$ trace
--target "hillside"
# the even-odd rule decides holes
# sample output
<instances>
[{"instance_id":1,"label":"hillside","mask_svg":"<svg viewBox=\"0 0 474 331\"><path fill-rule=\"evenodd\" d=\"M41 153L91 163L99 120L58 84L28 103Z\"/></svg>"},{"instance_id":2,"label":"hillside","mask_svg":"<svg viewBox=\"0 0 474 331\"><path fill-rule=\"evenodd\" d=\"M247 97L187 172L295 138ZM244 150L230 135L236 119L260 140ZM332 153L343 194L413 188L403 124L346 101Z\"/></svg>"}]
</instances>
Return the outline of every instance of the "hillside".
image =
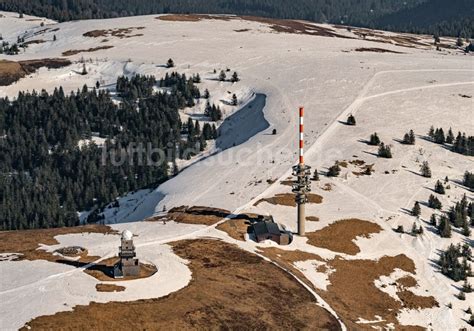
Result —
<instances>
[{"instance_id":1,"label":"hillside","mask_svg":"<svg viewBox=\"0 0 474 331\"><path fill-rule=\"evenodd\" d=\"M70 188L73 197L79 222L100 223L59 228L0 232L0 325L6 329L55 329L67 324L73 329L116 327L123 330L162 324L177 329L227 328L284 329L372 330L376 328L403 330L457 330L472 327L472 248L474 223L472 102L474 95L472 56L452 38L442 37L436 46L431 35L398 33L344 26L247 16L177 14L61 22L1 11L0 29L6 42L31 43L14 55L0 54L0 70L20 73L0 87L2 140L2 180L23 177L17 191L36 190L35 200L13 198L4 190L0 196L5 221L18 214L33 226L51 218L40 203L53 200L57 212L74 209L62 203L64 189ZM295 235L286 247L268 239L258 242L249 224L269 214L287 231L296 231L296 203L292 188L292 167L298 160L299 106L305 106L305 163L311 167L311 189L306 206L306 236ZM175 159L162 167L153 163L141 165L125 159L124 164L106 157L105 164L92 165L91 159L79 157L90 147L94 156L111 156L105 147L115 143L117 153L148 141ZM111 271L125 229L147 274L134 278L113 279ZM180 143L204 137L204 125L215 125L218 134L188 159L181 157ZM45 66L51 58L62 62L56 69ZM23 71L26 61L36 61L34 70ZM108 179L123 185L117 193ZM222 117L213 115L219 106ZM356 125L347 125L351 115Z\"/></svg>"},{"instance_id":2,"label":"hillside","mask_svg":"<svg viewBox=\"0 0 474 331\"><path fill-rule=\"evenodd\" d=\"M301 19L323 23L346 24L365 27L375 27L380 29L410 32L458 36L461 31L465 38L474 36L472 8L468 0L457 0L449 2L438 0L414 0L407 2L392 0L361 1L357 0L331 1L315 0L277 1L251 0L225 1L219 0L203 1L199 0L195 1L148 0L136 1L81 0L71 1L49 0L30 1L24 0L1 0L0 5L0 10L23 12L29 14L46 17L60 21L128 16L167 13L185 13L234 14L289 19Z\"/></svg>"}]
</instances>

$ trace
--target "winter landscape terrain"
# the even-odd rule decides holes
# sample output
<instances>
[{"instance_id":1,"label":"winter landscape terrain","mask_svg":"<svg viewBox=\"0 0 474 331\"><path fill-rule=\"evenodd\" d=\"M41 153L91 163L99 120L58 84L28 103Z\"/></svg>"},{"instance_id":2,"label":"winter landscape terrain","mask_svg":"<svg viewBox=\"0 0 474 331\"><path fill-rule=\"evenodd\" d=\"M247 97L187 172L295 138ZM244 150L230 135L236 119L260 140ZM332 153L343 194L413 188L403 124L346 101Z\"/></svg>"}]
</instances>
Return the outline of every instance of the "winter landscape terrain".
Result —
<instances>
[{"instance_id":1,"label":"winter landscape terrain","mask_svg":"<svg viewBox=\"0 0 474 331\"><path fill-rule=\"evenodd\" d=\"M0 329L102 329L108 326L123 329L245 328L337 329L451 330L474 329L469 323L474 305L474 294L462 287L473 282L472 275L455 280L443 274L438 260L451 244L473 247L473 232L453 225L449 238L440 236L441 216L463 199L470 208L465 227L472 229L472 205L474 194L465 183L465 173L474 171L474 157L454 152L450 143L438 144L428 135L431 127L472 135L474 128L474 58L456 45L456 38L441 38L438 51L431 36L395 33L321 24L250 17L195 15L157 15L57 23L50 20L0 11L0 31L4 40L14 44L21 35L30 44L17 55L0 55L0 80L16 75L15 62L64 58L71 63L54 69L41 66L0 87L0 97L16 98L19 92L45 89L48 93L60 86L68 93L99 82L100 89L109 89L114 97L117 76L154 75L158 79L173 71L190 76L200 74L199 90L210 90L210 102L222 108L223 120L214 121L219 128L219 137L209 142L205 150L187 160L177 160L178 173L164 183L125 194L103 209L103 223L70 228L0 232ZM246 219L254 215L270 215L289 230L296 231L296 210L290 182L298 154L298 106L305 107L305 162L320 174L312 183L312 198L307 205L307 236L296 236L288 247L269 241L257 243L247 231ZM97 276L97 267L116 256L122 230L132 231L138 257L143 263L156 266L155 273L136 279L118 281ZM211 121L204 115L205 101L199 99L195 105L179 110L183 124L190 118L203 124ZM374 132L391 150L392 158L378 156L379 146L368 143ZM60 255L62 247L81 247L82 253L72 257ZM204 206L206 211L194 213L173 209L182 206ZM229 77L237 71L240 81L219 80L221 70ZM328 170L337 162L340 172L338 176L327 176ZM415 144L405 144L402 140L413 129ZM441 210L432 208L431 194L443 204ZM435 193L436 182L441 181L446 194ZM357 125L346 125L348 116L355 116ZM420 170L427 160L431 177ZM83 223L91 210L79 210ZM98 145L105 144L102 137L91 137ZM420 213L412 211L416 202L420 205ZM175 63L173 69L166 66L169 58ZM430 221L434 213L439 223ZM113 291L102 291L104 284Z\"/></svg>"}]
</instances>

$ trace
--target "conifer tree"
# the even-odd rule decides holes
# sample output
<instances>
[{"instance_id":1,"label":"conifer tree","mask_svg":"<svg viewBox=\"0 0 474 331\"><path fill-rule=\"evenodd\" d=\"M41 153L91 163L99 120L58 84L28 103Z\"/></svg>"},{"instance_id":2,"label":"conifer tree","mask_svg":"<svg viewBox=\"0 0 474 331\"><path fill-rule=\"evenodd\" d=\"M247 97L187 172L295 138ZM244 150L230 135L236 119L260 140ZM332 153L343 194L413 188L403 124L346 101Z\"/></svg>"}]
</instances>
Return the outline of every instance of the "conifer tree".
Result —
<instances>
[{"instance_id":1,"label":"conifer tree","mask_svg":"<svg viewBox=\"0 0 474 331\"><path fill-rule=\"evenodd\" d=\"M413 208L412 209L412 215L415 216L420 216L421 212L421 208L419 203L420 202L416 201Z\"/></svg>"},{"instance_id":2,"label":"conifer tree","mask_svg":"<svg viewBox=\"0 0 474 331\"><path fill-rule=\"evenodd\" d=\"M240 80L237 73L238 72L234 72L231 78L231 82L238 82Z\"/></svg>"},{"instance_id":3,"label":"conifer tree","mask_svg":"<svg viewBox=\"0 0 474 331\"><path fill-rule=\"evenodd\" d=\"M441 194L445 194L445 189L442 183L438 180L435 185L435 189L434 189L436 193Z\"/></svg>"},{"instance_id":4,"label":"conifer tree","mask_svg":"<svg viewBox=\"0 0 474 331\"><path fill-rule=\"evenodd\" d=\"M86 75L88 74L86 66L85 62L84 64L83 62L83 66L82 70L81 75Z\"/></svg>"},{"instance_id":5,"label":"conifer tree","mask_svg":"<svg viewBox=\"0 0 474 331\"><path fill-rule=\"evenodd\" d=\"M372 134L371 135L369 141L369 145L371 145L376 146L380 144L380 140L376 132Z\"/></svg>"},{"instance_id":6,"label":"conifer tree","mask_svg":"<svg viewBox=\"0 0 474 331\"><path fill-rule=\"evenodd\" d=\"M432 214L430 218L430 224L436 227L437 225L436 215L434 214Z\"/></svg>"},{"instance_id":7,"label":"conifer tree","mask_svg":"<svg viewBox=\"0 0 474 331\"><path fill-rule=\"evenodd\" d=\"M205 89L203 96L204 99L209 99L210 95L209 90L207 89Z\"/></svg>"},{"instance_id":8,"label":"conifer tree","mask_svg":"<svg viewBox=\"0 0 474 331\"><path fill-rule=\"evenodd\" d=\"M318 170L316 169L314 169L312 180L314 181L318 181L320 180Z\"/></svg>"},{"instance_id":9,"label":"conifer tree","mask_svg":"<svg viewBox=\"0 0 474 331\"><path fill-rule=\"evenodd\" d=\"M433 126L431 126L429 130L428 135L430 138L434 139L435 130Z\"/></svg>"},{"instance_id":10,"label":"conifer tree","mask_svg":"<svg viewBox=\"0 0 474 331\"><path fill-rule=\"evenodd\" d=\"M378 152L378 156L380 157L387 158L392 158L391 148L389 145L385 145L382 141L379 146Z\"/></svg>"},{"instance_id":11,"label":"conifer tree","mask_svg":"<svg viewBox=\"0 0 474 331\"><path fill-rule=\"evenodd\" d=\"M354 126L356 125L356 121L355 117L351 114L350 114L347 119L346 123L348 124L346 125Z\"/></svg>"},{"instance_id":12,"label":"conifer tree","mask_svg":"<svg viewBox=\"0 0 474 331\"><path fill-rule=\"evenodd\" d=\"M427 178L431 178L432 175L431 170L427 161L424 161L421 166L420 169L421 174L422 176Z\"/></svg>"},{"instance_id":13,"label":"conifer tree","mask_svg":"<svg viewBox=\"0 0 474 331\"><path fill-rule=\"evenodd\" d=\"M238 100L236 94L233 94L232 97L232 105L235 106L238 104Z\"/></svg>"},{"instance_id":14,"label":"conifer tree","mask_svg":"<svg viewBox=\"0 0 474 331\"><path fill-rule=\"evenodd\" d=\"M446 143L451 144L453 144L455 138L451 128L449 128L448 133L446 137Z\"/></svg>"},{"instance_id":15,"label":"conifer tree","mask_svg":"<svg viewBox=\"0 0 474 331\"><path fill-rule=\"evenodd\" d=\"M168 58L167 65L166 63L167 68L171 68L175 66L174 61L170 58L169 60Z\"/></svg>"},{"instance_id":16,"label":"conifer tree","mask_svg":"<svg viewBox=\"0 0 474 331\"><path fill-rule=\"evenodd\" d=\"M442 205L438 198L431 194L429 198L428 203L429 207L435 209L439 209L439 211L442 207Z\"/></svg>"},{"instance_id":17,"label":"conifer tree","mask_svg":"<svg viewBox=\"0 0 474 331\"><path fill-rule=\"evenodd\" d=\"M222 69L219 75L219 81L225 81L226 79L226 75L224 71Z\"/></svg>"},{"instance_id":18,"label":"conifer tree","mask_svg":"<svg viewBox=\"0 0 474 331\"><path fill-rule=\"evenodd\" d=\"M327 176L330 177L335 177L339 176L341 169L338 163L336 161L335 164L328 169Z\"/></svg>"},{"instance_id":19,"label":"conifer tree","mask_svg":"<svg viewBox=\"0 0 474 331\"><path fill-rule=\"evenodd\" d=\"M450 238L451 236L451 226L449 222L446 217L442 216L440 219L440 221L437 228L439 233L442 238Z\"/></svg>"}]
</instances>

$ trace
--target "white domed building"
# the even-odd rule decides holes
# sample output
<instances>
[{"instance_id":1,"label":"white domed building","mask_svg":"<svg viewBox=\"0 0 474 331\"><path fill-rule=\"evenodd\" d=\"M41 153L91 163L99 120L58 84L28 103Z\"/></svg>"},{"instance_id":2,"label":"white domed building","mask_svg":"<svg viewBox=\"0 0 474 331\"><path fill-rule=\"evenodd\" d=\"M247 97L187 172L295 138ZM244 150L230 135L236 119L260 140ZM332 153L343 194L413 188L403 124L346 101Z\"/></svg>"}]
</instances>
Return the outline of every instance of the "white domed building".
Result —
<instances>
[{"instance_id":1,"label":"white domed building","mask_svg":"<svg viewBox=\"0 0 474 331\"><path fill-rule=\"evenodd\" d=\"M133 241L133 236L132 232L128 230L123 230L121 237L121 246L119 246L119 256L120 260L114 267L114 278L121 278L131 276L138 276L140 273L140 268L139 261L136 257L135 248Z\"/></svg>"}]
</instances>

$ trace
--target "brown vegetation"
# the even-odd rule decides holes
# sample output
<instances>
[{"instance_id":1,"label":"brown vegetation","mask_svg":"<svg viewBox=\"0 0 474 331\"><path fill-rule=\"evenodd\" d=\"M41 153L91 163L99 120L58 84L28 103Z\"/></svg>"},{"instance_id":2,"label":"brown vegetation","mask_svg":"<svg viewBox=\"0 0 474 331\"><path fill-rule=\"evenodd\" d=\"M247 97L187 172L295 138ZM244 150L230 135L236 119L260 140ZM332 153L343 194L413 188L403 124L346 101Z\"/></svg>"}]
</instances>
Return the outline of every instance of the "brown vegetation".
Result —
<instances>
[{"instance_id":1,"label":"brown vegetation","mask_svg":"<svg viewBox=\"0 0 474 331\"><path fill-rule=\"evenodd\" d=\"M379 225L371 222L358 219L345 219L337 221L318 231L307 233L308 243L311 245L328 249L332 251L354 255L360 252L359 248L353 241L359 236L368 238L371 234L380 232L382 229Z\"/></svg>"},{"instance_id":2,"label":"brown vegetation","mask_svg":"<svg viewBox=\"0 0 474 331\"><path fill-rule=\"evenodd\" d=\"M373 47L371 48L361 47L354 50L357 52L368 52L385 53L403 54L405 54L404 53L381 48L377 48Z\"/></svg>"},{"instance_id":3,"label":"brown vegetation","mask_svg":"<svg viewBox=\"0 0 474 331\"><path fill-rule=\"evenodd\" d=\"M300 329L339 330L338 322L327 311L316 305L314 297L289 275L272 264L254 255L222 241L208 240L187 240L173 243L173 248L176 254L189 261L189 266L193 275L193 279L188 286L165 297L127 302L92 303L86 306L76 306L73 311L61 312L54 315L35 318L25 326L35 329L56 329L59 325L74 329L131 329L154 330L164 329L181 330L226 329L236 330L245 329Z\"/></svg>"},{"instance_id":4,"label":"brown vegetation","mask_svg":"<svg viewBox=\"0 0 474 331\"><path fill-rule=\"evenodd\" d=\"M331 191L332 189L332 184L330 183L325 183L322 188L322 190L327 191Z\"/></svg>"},{"instance_id":5,"label":"brown vegetation","mask_svg":"<svg viewBox=\"0 0 474 331\"><path fill-rule=\"evenodd\" d=\"M296 207L295 196L295 194L291 193L281 193L279 194L278 194L273 197L267 198L263 198L254 203L254 206L256 206L263 202L266 202L275 205L280 205ZM311 193L307 194L307 196L309 204L310 203L314 203L318 204L322 203L323 199L323 197L319 195Z\"/></svg>"},{"instance_id":6,"label":"brown vegetation","mask_svg":"<svg viewBox=\"0 0 474 331\"><path fill-rule=\"evenodd\" d=\"M162 15L155 18L163 21L168 21L191 22L197 22L203 20L211 20L209 19L228 21L234 17L228 16L219 15L197 14L170 14L166 15Z\"/></svg>"},{"instance_id":7,"label":"brown vegetation","mask_svg":"<svg viewBox=\"0 0 474 331\"><path fill-rule=\"evenodd\" d=\"M40 244L51 245L55 245L59 243L54 237L58 235L74 234L79 233L91 233L114 234L118 233L109 227L104 225L85 225L87 226L70 227L47 229L12 231L6 231L0 232L0 253L17 253L22 254L18 259L34 260L41 259L56 262L61 258L38 248Z\"/></svg>"},{"instance_id":8,"label":"brown vegetation","mask_svg":"<svg viewBox=\"0 0 474 331\"><path fill-rule=\"evenodd\" d=\"M243 218L238 218L234 219L229 219L219 225L215 228L221 231L226 232L231 238L242 241L245 241L245 236L248 232L248 228L250 223L245 219Z\"/></svg>"},{"instance_id":9,"label":"brown vegetation","mask_svg":"<svg viewBox=\"0 0 474 331\"><path fill-rule=\"evenodd\" d=\"M99 292L121 292L125 290L126 289L125 287L112 284L105 284L101 283L96 285L96 290Z\"/></svg>"},{"instance_id":10,"label":"brown vegetation","mask_svg":"<svg viewBox=\"0 0 474 331\"><path fill-rule=\"evenodd\" d=\"M156 18L165 21L197 22L203 20L207 20L211 19L228 21L232 19L238 19L261 23L269 25L272 30L279 33L306 34L308 35L330 37L349 38L354 39L343 35L339 34L333 29L316 25L309 22L297 20L279 19L250 16L235 16L213 15L200 15L192 14L194 15L173 14L171 15L163 15ZM249 29L244 29L237 31L240 32L246 31Z\"/></svg>"},{"instance_id":11,"label":"brown vegetation","mask_svg":"<svg viewBox=\"0 0 474 331\"><path fill-rule=\"evenodd\" d=\"M125 38L129 38L139 36L143 36L143 34L137 34L133 35L130 33L132 33L136 30L142 30L146 28L144 27L130 27L126 28L120 28L104 30L94 30L84 33L83 36L86 37L96 38L103 37L117 37L121 39Z\"/></svg>"},{"instance_id":12,"label":"brown vegetation","mask_svg":"<svg viewBox=\"0 0 474 331\"><path fill-rule=\"evenodd\" d=\"M43 59L35 60L19 61L19 62L4 60L0 60L0 86L7 86L19 80L29 74L33 73L41 67L45 67L50 69L59 68L67 66L72 63L66 59L54 58L52 59Z\"/></svg>"},{"instance_id":13,"label":"brown vegetation","mask_svg":"<svg viewBox=\"0 0 474 331\"><path fill-rule=\"evenodd\" d=\"M397 279L397 283L401 286L407 288L411 287L415 287L417 285L417 281L411 276L408 275L401 278Z\"/></svg>"},{"instance_id":14,"label":"brown vegetation","mask_svg":"<svg viewBox=\"0 0 474 331\"><path fill-rule=\"evenodd\" d=\"M115 47L110 45L104 45L106 46L101 46L87 49L77 50L71 50L65 51L61 54L64 56L70 56L75 55L80 53L93 52L101 50L109 49Z\"/></svg>"},{"instance_id":15,"label":"brown vegetation","mask_svg":"<svg viewBox=\"0 0 474 331\"><path fill-rule=\"evenodd\" d=\"M110 281L112 280L119 281L137 279L147 278L153 275L157 272L156 266L151 264L140 263L140 274L137 276L129 276L122 278L116 280L113 276L113 268L115 264L120 260L117 256L112 258L106 259L96 264L93 264L85 269L84 270L85 273L101 281ZM87 262L67 261L60 261L63 263L77 267L84 267L88 264Z\"/></svg>"},{"instance_id":16,"label":"brown vegetation","mask_svg":"<svg viewBox=\"0 0 474 331\"><path fill-rule=\"evenodd\" d=\"M307 216L306 219L306 221L311 221L316 222L320 221L319 217L313 216Z\"/></svg>"},{"instance_id":17,"label":"brown vegetation","mask_svg":"<svg viewBox=\"0 0 474 331\"><path fill-rule=\"evenodd\" d=\"M435 303L434 298L420 297L412 293L402 295L406 301L401 303L376 287L374 281L382 276L388 276L397 268L410 273L415 273L415 266L412 260L403 254L391 257L385 256L377 260L348 260L337 258L328 262L329 267L335 271L328 275L330 284L326 291L318 290L319 293L343 319L349 329L372 329L372 326L383 326L393 322L398 330L422 330L422 328L411 326L400 326L396 317L400 309L412 307L416 304L422 303L424 308L428 308L429 302ZM360 318L368 320L376 320L375 315L379 315L386 321L365 326L355 322Z\"/></svg>"},{"instance_id":18,"label":"brown vegetation","mask_svg":"<svg viewBox=\"0 0 474 331\"><path fill-rule=\"evenodd\" d=\"M227 210L215 208L200 206L195 206L191 207L185 206L171 208L167 214L168 215L163 216L153 217L146 220L147 221L159 221L163 222L172 221L180 223L192 224L196 224L211 225L217 223L231 214L231 212Z\"/></svg>"},{"instance_id":19,"label":"brown vegetation","mask_svg":"<svg viewBox=\"0 0 474 331\"><path fill-rule=\"evenodd\" d=\"M377 260L347 260L337 257L317 267L317 271L325 273L329 269L334 270L327 275L330 283L326 290L315 288L309 280L293 264L298 261L313 260L324 261L319 255L301 251L288 251L273 247L271 248L259 248L263 255L276 262L281 266L290 270L315 291L337 312L349 330L373 330L372 326L380 327L393 322L398 330L424 330L420 327L400 325L396 317L401 308L411 308L416 306L426 308L438 305L433 297L424 297L416 295L406 289L401 289L397 294L401 293L401 303L376 287L374 281L384 275L388 276L397 268L415 274L415 266L413 261L404 255L400 255L392 257L385 256ZM369 320L376 320L375 315L382 316L383 322L366 325L355 323L360 317Z\"/></svg>"}]
</instances>

